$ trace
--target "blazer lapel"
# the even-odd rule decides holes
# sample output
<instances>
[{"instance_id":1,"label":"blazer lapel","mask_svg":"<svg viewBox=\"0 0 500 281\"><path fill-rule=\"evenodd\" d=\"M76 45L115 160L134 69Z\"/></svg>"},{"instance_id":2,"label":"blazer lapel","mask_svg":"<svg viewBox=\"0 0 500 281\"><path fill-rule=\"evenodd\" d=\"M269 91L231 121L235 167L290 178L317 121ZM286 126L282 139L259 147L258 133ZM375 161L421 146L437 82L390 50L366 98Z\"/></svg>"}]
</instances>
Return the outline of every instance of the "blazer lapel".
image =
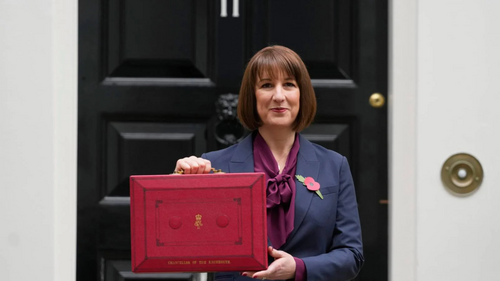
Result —
<instances>
[{"instance_id":1,"label":"blazer lapel","mask_svg":"<svg viewBox=\"0 0 500 281\"><path fill-rule=\"evenodd\" d=\"M304 177L311 177L317 180L318 178L320 164L317 158L313 144L300 135L299 136L300 146L297 161L296 175L300 175ZM313 197L315 193L310 191L300 182L295 178L296 189L295 206L294 229L287 239L288 242L293 238L305 217L306 214L310 207Z\"/></svg>"},{"instance_id":2,"label":"blazer lapel","mask_svg":"<svg viewBox=\"0 0 500 281\"><path fill-rule=\"evenodd\" d=\"M240 142L236 148L235 152L232 157L229 164L229 173L237 173L254 172L253 149L253 134L250 134L244 139Z\"/></svg>"}]
</instances>

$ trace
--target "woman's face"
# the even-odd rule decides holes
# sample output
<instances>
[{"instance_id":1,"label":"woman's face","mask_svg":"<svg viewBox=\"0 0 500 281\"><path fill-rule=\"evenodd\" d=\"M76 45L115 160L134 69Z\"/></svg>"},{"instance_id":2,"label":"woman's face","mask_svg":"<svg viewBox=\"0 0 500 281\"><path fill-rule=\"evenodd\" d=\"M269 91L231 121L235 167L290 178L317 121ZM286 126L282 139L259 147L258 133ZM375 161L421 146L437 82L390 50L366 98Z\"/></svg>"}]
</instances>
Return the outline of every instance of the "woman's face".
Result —
<instances>
[{"instance_id":1,"label":"woman's face","mask_svg":"<svg viewBox=\"0 0 500 281\"><path fill-rule=\"evenodd\" d=\"M277 128L287 127L291 128L298 114L300 106L300 91L294 77L290 77L285 73L280 73L280 75L273 79L267 74L263 74L257 82L255 91L257 112L263 123L262 127Z\"/></svg>"}]
</instances>

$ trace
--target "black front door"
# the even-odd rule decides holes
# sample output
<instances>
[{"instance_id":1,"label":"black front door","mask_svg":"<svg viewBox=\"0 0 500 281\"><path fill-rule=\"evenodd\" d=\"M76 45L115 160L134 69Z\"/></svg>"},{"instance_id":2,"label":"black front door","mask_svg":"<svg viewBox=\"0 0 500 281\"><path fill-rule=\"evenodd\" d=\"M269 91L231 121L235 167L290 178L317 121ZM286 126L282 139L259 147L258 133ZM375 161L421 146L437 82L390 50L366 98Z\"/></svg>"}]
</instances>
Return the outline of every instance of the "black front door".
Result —
<instances>
[{"instance_id":1,"label":"black front door","mask_svg":"<svg viewBox=\"0 0 500 281\"><path fill-rule=\"evenodd\" d=\"M374 92L386 93L387 86L387 0L316 0L312 1L290 0L87 0L79 2L79 74L78 197L77 280L142 280L130 273L129 176L133 174L164 174L171 173L178 158L224 147L239 140L245 134L239 125L230 121L235 97L229 93L237 94L245 66L252 55L263 47L273 44L285 45L300 54L309 69L318 100L318 113L314 124L302 133L309 139L348 157L355 181L362 224L366 264L357 280L387 280L387 206L379 203L387 197L387 107L373 108L367 101ZM149 275L147 280L166 278L186 280L196 278L191 274Z\"/></svg>"}]
</instances>

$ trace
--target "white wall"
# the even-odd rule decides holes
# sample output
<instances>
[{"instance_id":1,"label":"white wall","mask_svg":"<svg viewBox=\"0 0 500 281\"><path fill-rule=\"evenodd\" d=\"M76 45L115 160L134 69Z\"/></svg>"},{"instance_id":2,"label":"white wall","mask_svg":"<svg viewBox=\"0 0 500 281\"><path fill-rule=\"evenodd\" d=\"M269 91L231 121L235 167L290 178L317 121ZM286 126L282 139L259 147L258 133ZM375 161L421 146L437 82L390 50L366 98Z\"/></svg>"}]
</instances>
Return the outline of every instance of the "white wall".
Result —
<instances>
[{"instance_id":1,"label":"white wall","mask_svg":"<svg viewBox=\"0 0 500 281\"><path fill-rule=\"evenodd\" d=\"M417 159L416 146L416 129L417 115L416 111L417 87L417 0L389 0L390 5L389 18L389 97L388 101L389 111L389 243L389 279L393 281L416 281L416 246L416 219L417 215L416 200L417 189L416 184L416 164Z\"/></svg>"},{"instance_id":2,"label":"white wall","mask_svg":"<svg viewBox=\"0 0 500 281\"><path fill-rule=\"evenodd\" d=\"M37 0L15 1L0 1L0 186L0 278L4 281L42 280L53 281L63 281L74 280L76 255L76 191L77 77L77 0Z\"/></svg>"},{"instance_id":3,"label":"white wall","mask_svg":"<svg viewBox=\"0 0 500 281\"><path fill-rule=\"evenodd\" d=\"M500 138L500 112L497 108L500 103L500 38L499 34L500 18L497 13L500 8L500 2L493 0L452 0L392 0L393 35L391 45L394 51L392 55L391 108L392 171L391 180L391 243L391 280L499 280L500 269L498 265L500 246L500 222L498 218L500 191L497 184L500 180L499 148ZM448 157L459 152L467 152L477 157L482 164L485 174L484 180L479 190L470 196L464 197L455 196L446 190L440 180L441 166ZM401 144L405 132L410 134L407 144ZM402 17L403 12L407 12L407 17ZM405 28L410 34L402 32Z\"/></svg>"}]
</instances>

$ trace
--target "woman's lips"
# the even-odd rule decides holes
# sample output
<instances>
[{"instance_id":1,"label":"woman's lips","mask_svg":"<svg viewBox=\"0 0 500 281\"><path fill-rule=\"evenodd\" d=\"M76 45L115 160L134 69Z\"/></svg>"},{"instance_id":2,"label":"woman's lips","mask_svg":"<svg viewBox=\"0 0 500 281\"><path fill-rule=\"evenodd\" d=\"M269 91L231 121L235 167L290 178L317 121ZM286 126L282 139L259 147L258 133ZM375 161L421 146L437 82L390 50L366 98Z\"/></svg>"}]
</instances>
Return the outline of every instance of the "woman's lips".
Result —
<instances>
[{"instance_id":1,"label":"woman's lips","mask_svg":"<svg viewBox=\"0 0 500 281\"><path fill-rule=\"evenodd\" d=\"M278 113L282 113L286 111L288 109L284 108L272 108L271 110L274 112Z\"/></svg>"}]
</instances>

